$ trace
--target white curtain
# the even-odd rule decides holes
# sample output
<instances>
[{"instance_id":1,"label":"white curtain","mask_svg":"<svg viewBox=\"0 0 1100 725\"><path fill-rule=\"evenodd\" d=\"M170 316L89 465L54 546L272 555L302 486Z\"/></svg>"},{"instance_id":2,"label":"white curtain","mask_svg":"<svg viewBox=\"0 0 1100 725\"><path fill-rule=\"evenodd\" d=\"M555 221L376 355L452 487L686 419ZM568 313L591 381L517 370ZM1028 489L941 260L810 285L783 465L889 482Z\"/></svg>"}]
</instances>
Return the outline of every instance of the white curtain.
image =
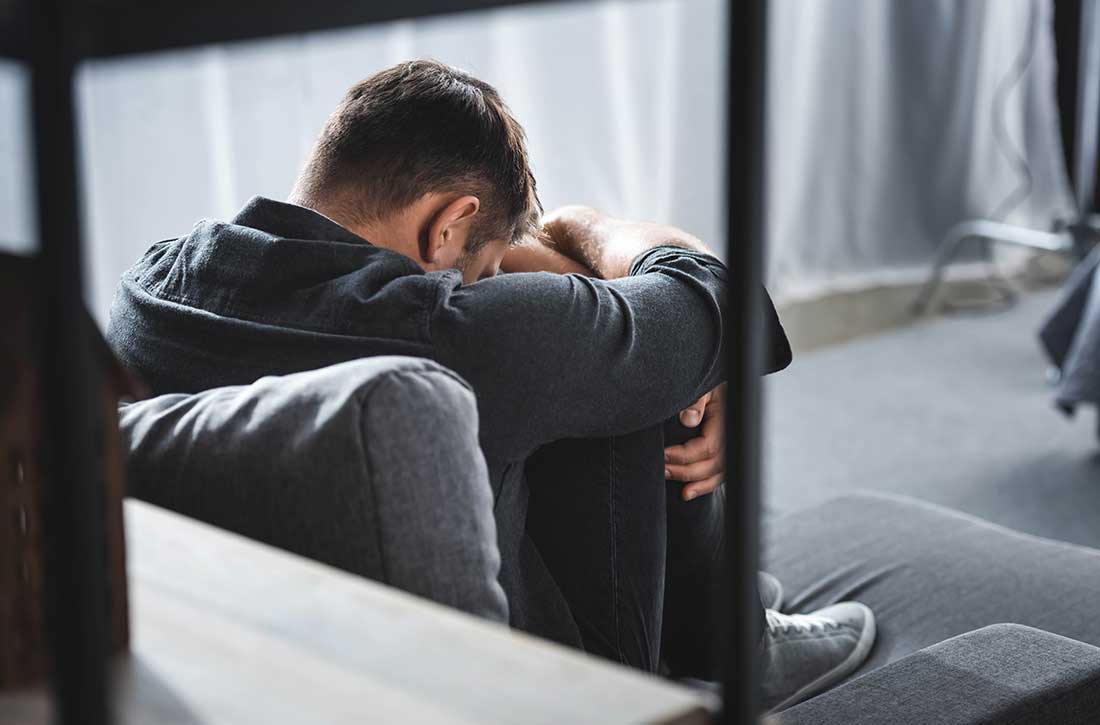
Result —
<instances>
[{"instance_id":1,"label":"white curtain","mask_svg":"<svg viewBox=\"0 0 1100 725\"><path fill-rule=\"evenodd\" d=\"M524 7L87 64L79 74L79 95L90 307L103 324L119 276L153 241L184 234L199 217L229 217L253 194L284 198L321 124L350 84L399 60L429 56L463 67L497 86L527 129L543 204L587 203L627 216L670 221L723 248L721 189L725 3L720 0L607 0ZM1034 62L1007 105L1008 127L1032 166L1036 188L1015 219L1044 227L1067 203L1054 105L1049 0L775 0L771 2L769 282L779 295L807 294L911 274L928 259L941 232L960 218L986 214L1016 183L990 135L992 93L1020 51L1034 4L1042 27ZM25 129L7 102L25 92L25 79L16 71L0 76L0 239L25 248L32 234Z\"/></svg>"},{"instance_id":2,"label":"white curtain","mask_svg":"<svg viewBox=\"0 0 1100 725\"><path fill-rule=\"evenodd\" d=\"M1044 230L1071 209L1062 152L1055 95L1055 66L1050 0L771 0L770 34L769 283L786 296L807 297L826 290L921 279L941 237L956 221L991 215L1021 180L994 137L994 95L1027 44L1029 33L1036 33L1034 55L1021 80L1005 98L1003 117L1011 142L1027 161L1033 178L1032 192L1008 220Z\"/></svg>"}]
</instances>

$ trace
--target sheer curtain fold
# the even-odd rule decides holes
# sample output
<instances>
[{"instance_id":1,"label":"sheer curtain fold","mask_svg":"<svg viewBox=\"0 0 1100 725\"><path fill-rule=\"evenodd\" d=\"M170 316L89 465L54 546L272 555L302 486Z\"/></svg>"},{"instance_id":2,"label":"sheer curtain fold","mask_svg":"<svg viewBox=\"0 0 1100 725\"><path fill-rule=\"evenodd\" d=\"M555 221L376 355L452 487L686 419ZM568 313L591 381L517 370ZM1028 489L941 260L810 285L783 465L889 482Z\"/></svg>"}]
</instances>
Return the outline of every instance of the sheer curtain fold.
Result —
<instances>
[{"instance_id":1,"label":"sheer curtain fold","mask_svg":"<svg viewBox=\"0 0 1100 725\"><path fill-rule=\"evenodd\" d=\"M787 296L809 297L826 291L921 278L942 235L959 220L990 215L1022 180L1010 160L1017 152L1027 161L1032 177L1031 193L1011 214L1008 221L1045 229L1070 210L1055 98L1055 68L1050 0L891 0L773 0L771 20L769 130L771 135L769 200L771 284ZM995 119L995 94L1025 49L1033 32L1035 46L1028 68L1006 97L1002 119ZM999 147L992 127L1003 120L1013 148Z\"/></svg>"}]
</instances>

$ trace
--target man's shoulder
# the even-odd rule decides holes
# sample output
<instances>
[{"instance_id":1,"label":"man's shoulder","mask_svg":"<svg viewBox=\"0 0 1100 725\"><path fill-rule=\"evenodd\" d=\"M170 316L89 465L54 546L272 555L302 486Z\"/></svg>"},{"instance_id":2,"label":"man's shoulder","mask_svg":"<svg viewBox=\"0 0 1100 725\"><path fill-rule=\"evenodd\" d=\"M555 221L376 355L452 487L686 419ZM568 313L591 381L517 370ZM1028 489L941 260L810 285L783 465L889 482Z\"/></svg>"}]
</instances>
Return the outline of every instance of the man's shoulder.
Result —
<instances>
[{"instance_id":1,"label":"man's shoulder","mask_svg":"<svg viewBox=\"0 0 1100 725\"><path fill-rule=\"evenodd\" d=\"M180 307L221 317L275 326L341 335L423 337L416 324L435 304L437 280L425 275L415 263L397 254L373 245L282 237L246 226L203 219L185 236L155 243L122 278L122 286L149 305Z\"/></svg>"}]
</instances>

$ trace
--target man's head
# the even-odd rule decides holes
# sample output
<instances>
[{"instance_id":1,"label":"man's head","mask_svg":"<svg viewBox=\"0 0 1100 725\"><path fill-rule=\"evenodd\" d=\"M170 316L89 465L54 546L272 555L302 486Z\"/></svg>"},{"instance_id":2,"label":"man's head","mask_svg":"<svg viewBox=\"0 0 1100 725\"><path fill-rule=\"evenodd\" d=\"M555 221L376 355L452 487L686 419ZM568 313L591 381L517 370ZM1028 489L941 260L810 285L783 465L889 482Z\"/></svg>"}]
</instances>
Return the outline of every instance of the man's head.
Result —
<instances>
[{"instance_id":1,"label":"man's head","mask_svg":"<svg viewBox=\"0 0 1100 725\"><path fill-rule=\"evenodd\" d=\"M536 229L541 210L527 156L524 133L493 87L463 72L434 61L419 60L400 64L353 85L325 126L291 195L291 201L317 210L374 243L409 256L427 270L454 268L461 269L467 282L495 274L507 246Z\"/></svg>"}]
</instances>

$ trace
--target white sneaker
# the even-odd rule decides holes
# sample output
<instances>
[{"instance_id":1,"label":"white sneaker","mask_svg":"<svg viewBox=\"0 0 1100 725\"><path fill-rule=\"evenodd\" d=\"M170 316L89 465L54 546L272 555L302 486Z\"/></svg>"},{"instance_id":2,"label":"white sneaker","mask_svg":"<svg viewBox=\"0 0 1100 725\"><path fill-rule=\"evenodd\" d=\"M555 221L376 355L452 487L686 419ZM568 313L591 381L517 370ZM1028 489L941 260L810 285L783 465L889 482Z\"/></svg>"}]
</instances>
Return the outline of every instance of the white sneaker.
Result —
<instances>
[{"instance_id":1,"label":"white sneaker","mask_svg":"<svg viewBox=\"0 0 1100 725\"><path fill-rule=\"evenodd\" d=\"M859 602L844 602L807 614L784 615L773 610L766 611L766 623L762 694L764 708L774 712L790 707L838 683L861 665L870 653L876 634L874 616L869 608Z\"/></svg>"}]
</instances>

